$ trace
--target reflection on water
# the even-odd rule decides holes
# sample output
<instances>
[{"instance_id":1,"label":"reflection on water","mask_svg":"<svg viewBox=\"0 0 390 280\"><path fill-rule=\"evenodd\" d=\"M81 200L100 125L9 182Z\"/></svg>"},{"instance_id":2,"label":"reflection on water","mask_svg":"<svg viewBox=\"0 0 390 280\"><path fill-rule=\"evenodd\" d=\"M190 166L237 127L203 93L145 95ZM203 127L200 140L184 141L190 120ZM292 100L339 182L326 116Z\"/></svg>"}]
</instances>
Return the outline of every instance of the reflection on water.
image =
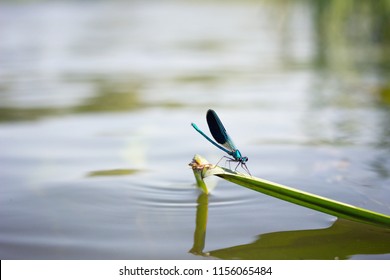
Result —
<instances>
[{"instance_id":1,"label":"reflection on water","mask_svg":"<svg viewBox=\"0 0 390 280\"><path fill-rule=\"evenodd\" d=\"M284 260L305 259L318 259L322 260L331 259L348 259L352 256L357 255L371 255L390 254L390 230L368 225L345 220L339 219L329 228L312 230L305 230L278 232L268 233L259 235L256 241L252 243L204 252L206 244L206 234L208 210L208 199L206 194L200 194L197 203L198 203L196 215L196 226L194 236L194 244L190 252L195 255L210 256L222 259L243 259L247 260L262 259Z\"/></svg>"},{"instance_id":2,"label":"reflection on water","mask_svg":"<svg viewBox=\"0 0 390 280\"><path fill-rule=\"evenodd\" d=\"M200 138L190 126L191 121L204 120L206 109L215 108L239 147L250 159L248 164L253 175L313 193L386 214L390 214L390 149L389 78L390 50L389 1L167 1L31 1L20 3L1 1L0 8L0 254L1 259L15 258L74 259L87 258L116 259L157 259L216 258L268 258L260 252L267 252L275 258L388 258L388 232L338 221L332 217L280 201L224 182L219 184L209 196L199 195L187 164L194 154L202 154L215 163L223 154ZM345 250L337 247L342 241L347 245Z\"/></svg>"},{"instance_id":3,"label":"reflection on water","mask_svg":"<svg viewBox=\"0 0 390 280\"><path fill-rule=\"evenodd\" d=\"M112 170L105 170L93 171L88 174L88 176L112 176L129 175L135 174L141 171L134 169L114 169Z\"/></svg>"},{"instance_id":4,"label":"reflection on water","mask_svg":"<svg viewBox=\"0 0 390 280\"><path fill-rule=\"evenodd\" d=\"M119 88L118 83L107 83L103 81L98 81L100 82L96 83L95 95L87 99L82 103L73 108L69 108L73 112L115 112L128 111L134 109L139 108L141 104L139 99L138 86L134 85L126 85Z\"/></svg>"},{"instance_id":5,"label":"reflection on water","mask_svg":"<svg viewBox=\"0 0 390 280\"><path fill-rule=\"evenodd\" d=\"M377 1L373 2L349 0L343 1L332 0L330 1L311 1L309 6L313 13L313 23L317 33L316 40L317 60L320 66L325 65L335 71L352 70L352 74L356 72L374 71L379 70L379 75L383 69L388 69L390 58L389 46L390 44L390 32L388 26L390 7L388 1Z\"/></svg>"},{"instance_id":6,"label":"reflection on water","mask_svg":"<svg viewBox=\"0 0 390 280\"><path fill-rule=\"evenodd\" d=\"M273 259L277 260L310 259L328 260L335 259L348 259L355 255L378 255L390 253L390 232L386 230L343 220L337 220L330 228L313 230L307 230L284 232L277 232L260 235L256 241L249 244L209 251L209 255L215 257L223 259Z\"/></svg>"},{"instance_id":7,"label":"reflection on water","mask_svg":"<svg viewBox=\"0 0 390 280\"><path fill-rule=\"evenodd\" d=\"M193 246L190 250L189 252L196 255L205 255L203 251L205 247L206 239L207 222L208 210L208 195L204 193L201 193L198 198L197 202L196 221L196 225L194 235L194 241Z\"/></svg>"}]
</instances>

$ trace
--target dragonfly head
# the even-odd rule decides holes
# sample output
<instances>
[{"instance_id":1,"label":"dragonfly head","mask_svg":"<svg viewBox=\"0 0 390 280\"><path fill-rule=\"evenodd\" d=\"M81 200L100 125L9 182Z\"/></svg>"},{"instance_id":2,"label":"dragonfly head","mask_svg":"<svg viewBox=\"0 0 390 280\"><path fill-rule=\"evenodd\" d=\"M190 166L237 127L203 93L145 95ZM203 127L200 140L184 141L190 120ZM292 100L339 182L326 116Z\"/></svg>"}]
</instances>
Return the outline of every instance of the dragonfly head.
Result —
<instances>
[{"instance_id":1,"label":"dragonfly head","mask_svg":"<svg viewBox=\"0 0 390 280\"><path fill-rule=\"evenodd\" d=\"M244 164L248 161L248 157L244 156L246 157L241 157L240 162Z\"/></svg>"}]
</instances>

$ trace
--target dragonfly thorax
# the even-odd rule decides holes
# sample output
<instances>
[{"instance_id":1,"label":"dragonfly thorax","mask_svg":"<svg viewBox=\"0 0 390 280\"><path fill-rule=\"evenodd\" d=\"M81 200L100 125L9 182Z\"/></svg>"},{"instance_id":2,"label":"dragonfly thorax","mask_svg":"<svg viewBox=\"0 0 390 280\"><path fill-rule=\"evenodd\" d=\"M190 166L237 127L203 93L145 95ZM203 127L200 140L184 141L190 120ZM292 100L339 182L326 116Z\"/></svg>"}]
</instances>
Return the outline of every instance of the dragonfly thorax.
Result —
<instances>
[{"instance_id":1,"label":"dragonfly thorax","mask_svg":"<svg viewBox=\"0 0 390 280\"><path fill-rule=\"evenodd\" d=\"M248 157L243 157L239 150L234 150L231 155L235 158L234 159L242 163L246 163L248 161Z\"/></svg>"}]
</instances>

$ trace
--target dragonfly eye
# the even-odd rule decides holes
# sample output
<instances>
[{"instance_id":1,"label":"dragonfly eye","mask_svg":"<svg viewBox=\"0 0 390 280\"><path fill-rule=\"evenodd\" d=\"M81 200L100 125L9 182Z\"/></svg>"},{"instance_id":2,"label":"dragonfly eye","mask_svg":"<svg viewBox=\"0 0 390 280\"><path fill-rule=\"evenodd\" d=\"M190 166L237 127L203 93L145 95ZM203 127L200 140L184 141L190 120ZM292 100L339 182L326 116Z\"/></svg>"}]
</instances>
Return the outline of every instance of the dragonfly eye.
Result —
<instances>
[{"instance_id":1,"label":"dragonfly eye","mask_svg":"<svg viewBox=\"0 0 390 280\"><path fill-rule=\"evenodd\" d=\"M242 163L246 163L248 161L248 157L242 157L241 160Z\"/></svg>"}]
</instances>

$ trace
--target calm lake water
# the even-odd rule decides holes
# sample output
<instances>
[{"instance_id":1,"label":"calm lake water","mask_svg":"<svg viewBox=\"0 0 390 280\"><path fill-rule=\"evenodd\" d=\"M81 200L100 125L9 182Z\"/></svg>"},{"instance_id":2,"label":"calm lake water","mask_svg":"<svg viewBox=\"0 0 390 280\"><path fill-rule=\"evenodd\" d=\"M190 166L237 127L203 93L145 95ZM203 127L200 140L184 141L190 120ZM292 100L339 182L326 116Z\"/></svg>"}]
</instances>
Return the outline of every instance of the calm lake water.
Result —
<instances>
[{"instance_id":1,"label":"calm lake water","mask_svg":"<svg viewBox=\"0 0 390 280\"><path fill-rule=\"evenodd\" d=\"M208 134L205 112L211 107L217 112L242 153L249 157L248 166L254 176L375 211L390 215L390 117L387 81L390 67L384 64L376 45L361 45L333 40L325 45L313 19L313 8L305 1L277 5L265 1L123 1L109 2L0 3L0 259L365 259L390 259L390 231L343 220L270 197L219 179L210 195L204 195L196 188L194 176L188 164L196 153L215 163L224 155L198 134L189 124L193 121Z\"/></svg>"}]
</instances>

